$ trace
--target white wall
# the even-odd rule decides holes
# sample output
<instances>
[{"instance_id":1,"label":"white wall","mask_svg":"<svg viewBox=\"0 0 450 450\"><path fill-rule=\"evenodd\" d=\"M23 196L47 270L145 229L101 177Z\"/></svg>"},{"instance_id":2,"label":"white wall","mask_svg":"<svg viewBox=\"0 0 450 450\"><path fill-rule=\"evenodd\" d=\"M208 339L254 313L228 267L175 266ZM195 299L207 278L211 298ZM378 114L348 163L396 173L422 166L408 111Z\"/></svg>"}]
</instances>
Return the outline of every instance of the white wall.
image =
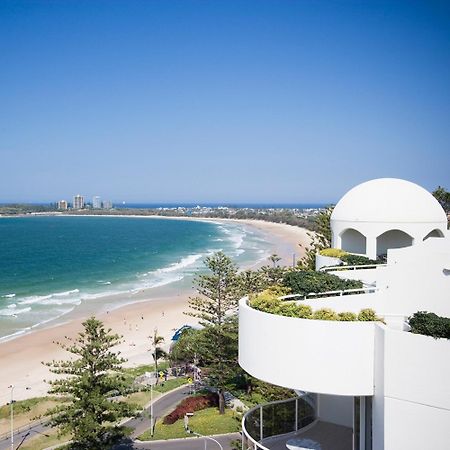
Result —
<instances>
[{"instance_id":1,"label":"white wall","mask_svg":"<svg viewBox=\"0 0 450 450\"><path fill-rule=\"evenodd\" d=\"M450 342L444 339L435 340L431 337L396 331L378 325L375 334L375 392L373 407L374 450L422 450L427 449L448 450L450 441Z\"/></svg>"},{"instance_id":2,"label":"white wall","mask_svg":"<svg viewBox=\"0 0 450 450\"><path fill-rule=\"evenodd\" d=\"M338 276L343 279L356 280L362 281L364 285L375 285L377 278L377 272L378 268L365 268L367 269L349 270L344 270L328 271L328 273Z\"/></svg>"},{"instance_id":3,"label":"white wall","mask_svg":"<svg viewBox=\"0 0 450 450\"><path fill-rule=\"evenodd\" d=\"M353 409L354 397L326 395L322 394L318 396L319 413L319 417L321 420L348 427L353 427Z\"/></svg>"},{"instance_id":4,"label":"white wall","mask_svg":"<svg viewBox=\"0 0 450 450\"><path fill-rule=\"evenodd\" d=\"M273 384L299 390L320 393L342 395L373 395L373 370L374 324L369 322L341 322L301 319L270 314L252 309L246 303L246 299L241 299L239 309L239 364L253 376Z\"/></svg>"},{"instance_id":5,"label":"white wall","mask_svg":"<svg viewBox=\"0 0 450 450\"><path fill-rule=\"evenodd\" d=\"M340 258L321 255L317 252L315 259L315 270L317 271L324 267L337 266L341 264L343 262L339 259Z\"/></svg>"}]
</instances>

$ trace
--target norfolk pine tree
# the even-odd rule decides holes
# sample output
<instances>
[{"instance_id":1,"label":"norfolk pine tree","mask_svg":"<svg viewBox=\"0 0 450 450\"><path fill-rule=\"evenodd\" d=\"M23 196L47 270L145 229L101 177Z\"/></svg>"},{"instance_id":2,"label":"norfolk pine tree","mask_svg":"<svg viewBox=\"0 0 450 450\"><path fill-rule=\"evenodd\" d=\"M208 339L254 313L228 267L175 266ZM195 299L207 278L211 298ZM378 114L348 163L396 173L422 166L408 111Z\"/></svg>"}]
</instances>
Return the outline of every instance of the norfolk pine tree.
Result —
<instances>
[{"instance_id":1,"label":"norfolk pine tree","mask_svg":"<svg viewBox=\"0 0 450 450\"><path fill-rule=\"evenodd\" d=\"M110 349L120 343L120 336L116 334L111 334L111 329L105 329L103 323L92 317L83 322L84 331L78 334L76 339L67 338L68 344L57 342L60 347L72 354L76 358L65 361L54 361L44 364L50 367L51 372L65 377L49 382L51 387L48 393L59 395L69 402L53 408L47 414L50 418L50 426L58 428L60 434L71 433L72 441L69 445L69 449L98 450L108 449L124 437L124 429L116 424L123 417L131 417L135 412L132 407L121 401L111 400L112 396L124 394L128 388L123 372L122 365L126 360L119 356L120 352L115 353Z\"/></svg>"},{"instance_id":2,"label":"norfolk pine tree","mask_svg":"<svg viewBox=\"0 0 450 450\"><path fill-rule=\"evenodd\" d=\"M240 282L237 272L237 268L229 257L222 252L218 252L205 260L205 264L211 273L201 275L196 278L197 289L200 296L189 299L189 307L194 310L185 314L201 319L200 323L206 327L198 335L197 347L199 352L207 363L210 381L212 385L218 389L220 414L225 413L225 386L230 377L229 371L232 345L229 330L229 319L227 320L226 313L236 309L240 291ZM234 357L238 354L236 349Z\"/></svg>"},{"instance_id":3,"label":"norfolk pine tree","mask_svg":"<svg viewBox=\"0 0 450 450\"><path fill-rule=\"evenodd\" d=\"M222 252L218 252L213 255L206 258L205 264L211 273L199 275L195 280L197 286L197 290L200 295L189 299L188 305L193 311L186 314L200 319L201 325L221 325L224 321L227 312L236 308L239 294L239 284L237 272L237 268L229 257Z\"/></svg>"}]
</instances>

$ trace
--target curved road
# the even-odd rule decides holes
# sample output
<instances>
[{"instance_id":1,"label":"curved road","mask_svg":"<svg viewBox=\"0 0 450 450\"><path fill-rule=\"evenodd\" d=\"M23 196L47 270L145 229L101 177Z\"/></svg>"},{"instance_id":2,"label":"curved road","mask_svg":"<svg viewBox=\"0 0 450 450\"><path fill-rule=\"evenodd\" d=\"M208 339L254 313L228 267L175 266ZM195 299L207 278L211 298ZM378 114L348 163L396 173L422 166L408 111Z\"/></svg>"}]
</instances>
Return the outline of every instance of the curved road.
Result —
<instances>
[{"instance_id":1,"label":"curved road","mask_svg":"<svg viewBox=\"0 0 450 450\"><path fill-rule=\"evenodd\" d=\"M116 447L117 450L123 449L180 450L204 450L205 446L203 438L193 438L189 439L185 439L147 443L140 443L131 441ZM184 398L190 395L190 390L188 386L183 386L160 397L153 402L153 410L156 419L160 418L170 411ZM134 429L131 438L134 439L140 435L150 427L149 412L150 414L150 406L143 411L140 417L131 419L124 423L124 425ZM50 429L43 424L37 424L24 431L14 434L14 448L16 449L23 440L36 434L44 434ZM224 450L230 448L229 441L239 438L239 433L222 436L216 438L223 446ZM9 436L0 440L0 450L10 450L10 438ZM218 445L208 439L206 449L219 449Z\"/></svg>"}]
</instances>

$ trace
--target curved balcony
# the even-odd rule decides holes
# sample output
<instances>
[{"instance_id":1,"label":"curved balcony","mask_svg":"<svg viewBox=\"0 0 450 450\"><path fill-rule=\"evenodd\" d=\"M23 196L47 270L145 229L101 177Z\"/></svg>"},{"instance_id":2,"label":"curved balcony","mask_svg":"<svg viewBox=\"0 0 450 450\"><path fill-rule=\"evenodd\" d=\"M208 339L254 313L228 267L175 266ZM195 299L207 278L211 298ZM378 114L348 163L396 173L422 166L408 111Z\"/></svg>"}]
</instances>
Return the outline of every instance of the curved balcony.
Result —
<instances>
[{"instance_id":1,"label":"curved balcony","mask_svg":"<svg viewBox=\"0 0 450 450\"><path fill-rule=\"evenodd\" d=\"M256 310L249 305L246 297L239 303L239 364L250 374L267 382L295 390L335 395L362 396L373 395L374 385L374 334L375 326L373 322L346 322L303 319L281 316Z\"/></svg>"},{"instance_id":2,"label":"curved balcony","mask_svg":"<svg viewBox=\"0 0 450 450\"><path fill-rule=\"evenodd\" d=\"M263 444L264 441L278 436L297 432L308 427L316 421L316 405L314 397L305 394L299 397L286 400L277 401L257 406L249 410L244 416L242 420L243 440L243 449L266 450L270 449Z\"/></svg>"},{"instance_id":3,"label":"curved balcony","mask_svg":"<svg viewBox=\"0 0 450 450\"><path fill-rule=\"evenodd\" d=\"M351 429L318 420L316 400L315 396L305 393L299 397L286 400L278 401L256 406L247 412L242 419L242 450L279 450L289 448L286 444L299 439L312 441L317 444L317 448L324 450L351 450L352 434Z\"/></svg>"}]
</instances>

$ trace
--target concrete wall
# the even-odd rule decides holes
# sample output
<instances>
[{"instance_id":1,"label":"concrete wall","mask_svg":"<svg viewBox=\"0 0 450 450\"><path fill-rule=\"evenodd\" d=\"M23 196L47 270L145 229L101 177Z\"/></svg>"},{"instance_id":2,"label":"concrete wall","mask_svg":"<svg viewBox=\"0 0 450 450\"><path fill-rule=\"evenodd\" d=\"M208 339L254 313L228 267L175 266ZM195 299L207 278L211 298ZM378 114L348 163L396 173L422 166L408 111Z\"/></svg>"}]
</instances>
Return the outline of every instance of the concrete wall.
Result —
<instances>
[{"instance_id":1,"label":"concrete wall","mask_svg":"<svg viewBox=\"0 0 450 450\"><path fill-rule=\"evenodd\" d=\"M374 324L369 322L341 322L301 319L270 314L252 309L246 303L246 299L241 299L239 307L239 364L253 376L276 385L309 392L340 395L373 395L373 380Z\"/></svg>"},{"instance_id":2,"label":"concrete wall","mask_svg":"<svg viewBox=\"0 0 450 450\"><path fill-rule=\"evenodd\" d=\"M315 263L315 267L316 271L320 270L323 267L339 266L342 262L339 258L335 257L325 256L318 253L316 254Z\"/></svg>"},{"instance_id":3,"label":"concrete wall","mask_svg":"<svg viewBox=\"0 0 450 450\"><path fill-rule=\"evenodd\" d=\"M450 438L450 342L443 339L436 340L430 337L395 331L380 326L375 332L375 394L373 404L374 449L395 450L421 450L428 449L445 450L449 448Z\"/></svg>"},{"instance_id":4,"label":"concrete wall","mask_svg":"<svg viewBox=\"0 0 450 450\"><path fill-rule=\"evenodd\" d=\"M353 427L353 409L354 397L343 396L323 395L324 394L318 396L319 413L319 417L321 420L348 427Z\"/></svg>"}]
</instances>

